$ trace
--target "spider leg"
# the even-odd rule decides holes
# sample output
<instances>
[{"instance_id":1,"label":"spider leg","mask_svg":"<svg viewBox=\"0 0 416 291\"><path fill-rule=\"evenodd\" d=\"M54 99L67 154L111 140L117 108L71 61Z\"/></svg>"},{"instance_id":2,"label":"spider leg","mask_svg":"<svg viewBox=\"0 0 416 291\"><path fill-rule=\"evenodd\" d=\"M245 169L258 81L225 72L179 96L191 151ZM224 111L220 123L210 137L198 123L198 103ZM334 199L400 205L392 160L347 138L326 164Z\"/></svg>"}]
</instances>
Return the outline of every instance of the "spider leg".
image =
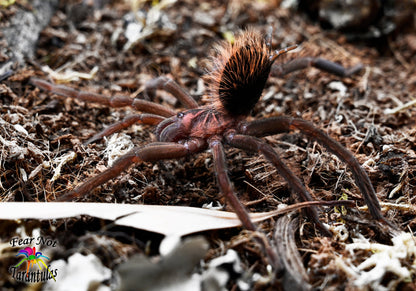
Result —
<instances>
[{"instance_id":1,"label":"spider leg","mask_svg":"<svg viewBox=\"0 0 416 291\"><path fill-rule=\"evenodd\" d=\"M37 264L40 270L41 270L41 266L39 262L39 261L43 262L43 260L42 259L38 259L38 258L34 260Z\"/></svg>"},{"instance_id":2,"label":"spider leg","mask_svg":"<svg viewBox=\"0 0 416 291\"><path fill-rule=\"evenodd\" d=\"M221 141L219 137L213 137L209 142L209 146L212 150L214 162L214 167L217 179L218 184L221 192L225 197L232 207L245 228L252 231L257 231L257 227L252 221L246 209L241 203L236 195L231 182L228 176L224 150ZM281 264L279 259L274 251L267 242L259 238L255 239L257 240L266 252L267 255L273 266L277 272L281 272L282 270Z\"/></svg>"},{"instance_id":3,"label":"spider leg","mask_svg":"<svg viewBox=\"0 0 416 291\"><path fill-rule=\"evenodd\" d=\"M381 220L390 224L382 215L380 205L370 180L367 174L352 153L321 130L317 128L311 123L301 119L282 116L278 117L275 117L253 121L243 126L241 133L258 137L277 134L283 132L288 132L297 129L308 137L317 141L325 146L326 148L349 166L352 172L356 182L363 195L365 201L372 216L376 219Z\"/></svg>"},{"instance_id":4,"label":"spider leg","mask_svg":"<svg viewBox=\"0 0 416 291\"><path fill-rule=\"evenodd\" d=\"M160 76L147 82L145 85L145 94L154 96L157 89L165 90L176 98L186 107L190 109L197 108L198 104L191 95L185 91L173 80L164 76Z\"/></svg>"},{"instance_id":5,"label":"spider leg","mask_svg":"<svg viewBox=\"0 0 416 291\"><path fill-rule=\"evenodd\" d=\"M40 267L39 262L40 261L51 275L55 282L56 282L56 280L52 272L51 271L42 259L39 259L39 261L37 259L37 261L39 268L40 269L41 269L41 265Z\"/></svg>"},{"instance_id":6,"label":"spider leg","mask_svg":"<svg viewBox=\"0 0 416 291\"><path fill-rule=\"evenodd\" d=\"M227 168L225 160L225 156L222 143L219 139L213 139L209 144L210 148L211 148L214 160L214 166L218 184L222 194L227 200L231 205L245 228L252 231L256 231L258 229L253 222L252 222L248 213L244 206L241 203L236 195L231 182L228 176L227 172Z\"/></svg>"},{"instance_id":7,"label":"spider leg","mask_svg":"<svg viewBox=\"0 0 416 291\"><path fill-rule=\"evenodd\" d=\"M26 276L28 277L29 275L29 271L31 263L33 267L33 260L29 260L27 264Z\"/></svg>"},{"instance_id":8,"label":"spider leg","mask_svg":"<svg viewBox=\"0 0 416 291\"><path fill-rule=\"evenodd\" d=\"M226 143L234 147L239 148L251 152L260 152L275 166L279 173L288 183L291 189L300 196L303 201L314 201L311 195L305 187L297 176L285 165L278 155L271 146L260 140L256 138L247 135L243 135L231 133L226 136ZM330 236L331 234L325 226L319 219L318 213L316 207L308 207L306 210L320 229L322 230L324 234Z\"/></svg>"},{"instance_id":9,"label":"spider leg","mask_svg":"<svg viewBox=\"0 0 416 291\"><path fill-rule=\"evenodd\" d=\"M150 114L135 114L126 117L122 120L107 127L103 130L87 140L84 144L85 145L92 143L106 136L108 136L114 133L131 126L135 123L151 125L156 125L163 121L164 117L158 115Z\"/></svg>"},{"instance_id":10,"label":"spider leg","mask_svg":"<svg viewBox=\"0 0 416 291\"><path fill-rule=\"evenodd\" d=\"M112 166L96 176L91 178L70 192L57 199L59 201L67 201L85 195L95 188L120 175L125 170L126 170L135 163L144 162L153 162L166 159L177 159L185 156L189 154L198 152L206 148L206 144L201 140L195 139L193 140L189 140L184 144L165 142L167 143L161 142L152 143L143 147L135 147L127 153L116 160Z\"/></svg>"},{"instance_id":11,"label":"spider leg","mask_svg":"<svg viewBox=\"0 0 416 291\"><path fill-rule=\"evenodd\" d=\"M15 266L16 268L20 266L23 262L28 260L28 258L25 258L23 259Z\"/></svg>"},{"instance_id":12,"label":"spider leg","mask_svg":"<svg viewBox=\"0 0 416 291\"><path fill-rule=\"evenodd\" d=\"M148 113L159 115L166 117L170 117L176 114L174 110L168 108L156 103L141 99L137 98L132 98L128 96L114 96L109 98L105 96L99 94L82 91L78 91L69 87L63 85L59 85L53 84L43 80L35 78L31 78L30 83L41 89L48 91L61 96L75 98L87 102L92 102L105 105L111 107L117 108L118 107L124 107L128 106L133 108L136 110Z\"/></svg>"},{"instance_id":13,"label":"spider leg","mask_svg":"<svg viewBox=\"0 0 416 291\"><path fill-rule=\"evenodd\" d=\"M306 68L312 66L340 77L348 77L359 72L359 71L363 69L363 65L359 64L353 67L349 68L345 68L341 65L321 58L309 57L295 59L285 64L277 66L272 69L272 76L282 77L292 72Z\"/></svg>"}]
</instances>

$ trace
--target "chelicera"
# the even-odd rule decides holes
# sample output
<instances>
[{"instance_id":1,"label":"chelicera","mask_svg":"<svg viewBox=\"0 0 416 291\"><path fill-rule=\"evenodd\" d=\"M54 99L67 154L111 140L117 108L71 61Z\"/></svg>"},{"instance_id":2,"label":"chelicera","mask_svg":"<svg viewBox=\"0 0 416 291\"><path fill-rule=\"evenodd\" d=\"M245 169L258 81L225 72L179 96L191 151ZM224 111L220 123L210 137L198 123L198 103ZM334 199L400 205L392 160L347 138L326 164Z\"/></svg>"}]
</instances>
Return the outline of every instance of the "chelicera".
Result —
<instances>
[{"instance_id":1,"label":"chelicera","mask_svg":"<svg viewBox=\"0 0 416 291\"><path fill-rule=\"evenodd\" d=\"M131 115L90 138L87 143L93 142L136 123L156 125L156 141L143 146L138 146L119 158L110 168L86 181L58 200L70 200L86 195L94 188L119 175L133 165L144 161L151 162L168 159L177 159L211 149L217 181L222 194L233 208L245 227L250 230L256 230L256 226L251 220L246 210L237 197L227 173L226 159L224 151L224 145L241 149L250 152L257 152L265 156L269 162L275 166L279 173L288 183L291 189L304 201L309 201L313 198L300 180L284 163L274 149L260 138L266 136L298 130L309 138L323 144L326 148L349 166L368 206L371 214L376 220L384 220L377 197L368 176L352 153L336 141L307 121L296 118L281 116L247 122L246 118L260 98L273 65L278 57L297 46L277 51L271 50L271 31L265 36L253 30L247 30L238 35L233 44L224 43L217 48L217 55L213 62L213 69L208 77L211 93L216 101L207 106L200 107L194 99L173 81L165 77L156 78L146 85L146 90L149 94L158 89L167 90L189 109L177 113L173 110L143 99L120 96L109 98L97 94L82 92L61 85L57 85L38 79L31 79L31 83L38 87L56 94L115 107L129 106L144 113ZM311 65L339 76L347 76L361 69L361 65L348 70L335 63L318 58L300 58L285 64L274 66L273 74L283 76L293 71L305 68ZM307 209L309 215L323 231L328 231L320 221L315 207L311 207Z\"/></svg>"}]
</instances>

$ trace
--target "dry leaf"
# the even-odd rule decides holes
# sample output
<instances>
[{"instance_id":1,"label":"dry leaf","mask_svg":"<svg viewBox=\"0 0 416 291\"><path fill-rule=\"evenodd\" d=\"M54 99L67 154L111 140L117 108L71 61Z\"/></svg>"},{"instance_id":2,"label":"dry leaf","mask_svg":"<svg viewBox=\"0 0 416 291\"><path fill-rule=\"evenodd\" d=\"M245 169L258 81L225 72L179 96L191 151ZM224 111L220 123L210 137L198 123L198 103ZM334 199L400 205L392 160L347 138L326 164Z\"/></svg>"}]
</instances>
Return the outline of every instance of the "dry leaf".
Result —
<instances>
[{"instance_id":1,"label":"dry leaf","mask_svg":"<svg viewBox=\"0 0 416 291\"><path fill-rule=\"evenodd\" d=\"M137 228L166 235L181 236L197 232L215 229L229 228L241 226L241 223L235 213L230 212L206 209L181 206L139 205L126 204L63 202L53 202L49 203L39 202L4 202L0 204L0 219L10 220L15 219L55 219L72 217L82 215L87 215L107 220L113 220L115 224ZM279 215L311 205L340 203L347 204L352 201L327 202L321 201L299 203L270 212L254 213L250 216L255 223Z\"/></svg>"}]
</instances>

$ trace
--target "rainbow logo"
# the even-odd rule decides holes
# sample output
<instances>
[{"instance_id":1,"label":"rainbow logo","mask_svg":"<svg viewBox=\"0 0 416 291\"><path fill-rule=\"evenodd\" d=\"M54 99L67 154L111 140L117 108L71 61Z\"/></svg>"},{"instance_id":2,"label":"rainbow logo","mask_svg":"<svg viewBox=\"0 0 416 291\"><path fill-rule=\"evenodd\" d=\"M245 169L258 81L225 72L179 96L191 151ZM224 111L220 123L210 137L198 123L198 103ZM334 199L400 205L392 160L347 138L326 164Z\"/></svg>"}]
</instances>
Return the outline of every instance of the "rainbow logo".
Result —
<instances>
[{"instance_id":1,"label":"rainbow logo","mask_svg":"<svg viewBox=\"0 0 416 291\"><path fill-rule=\"evenodd\" d=\"M25 255L25 258L24 258L15 266L16 268L20 266L23 262L27 261L27 278L29 275L29 269L31 265L33 266L35 262L38 264L40 270L41 268L40 262L47 269L55 281L57 281L56 280L52 273L49 269L45 263L42 258L49 260L48 256L44 256L41 252L36 252L36 247L30 248L31 247L27 247L21 250L20 250L16 256L23 255L21 254Z\"/></svg>"}]
</instances>

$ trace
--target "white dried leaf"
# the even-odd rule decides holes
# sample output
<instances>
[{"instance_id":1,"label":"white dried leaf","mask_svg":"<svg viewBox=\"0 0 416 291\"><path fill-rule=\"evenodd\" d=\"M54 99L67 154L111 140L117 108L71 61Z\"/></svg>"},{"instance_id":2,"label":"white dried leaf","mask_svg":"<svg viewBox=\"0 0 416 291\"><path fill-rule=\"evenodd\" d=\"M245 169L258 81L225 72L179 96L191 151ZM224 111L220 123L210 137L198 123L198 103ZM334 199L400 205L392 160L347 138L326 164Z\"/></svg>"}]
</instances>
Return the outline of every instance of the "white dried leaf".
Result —
<instances>
[{"instance_id":1,"label":"white dried leaf","mask_svg":"<svg viewBox=\"0 0 416 291\"><path fill-rule=\"evenodd\" d=\"M338 81L334 81L330 83L329 82L328 87L331 89L335 91L338 91L341 97L345 97L346 96L347 88L342 82Z\"/></svg>"},{"instance_id":2,"label":"white dried leaf","mask_svg":"<svg viewBox=\"0 0 416 291\"><path fill-rule=\"evenodd\" d=\"M21 177L24 182L27 182L27 174L26 172L23 168L19 168Z\"/></svg>"},{"instance_id":3,"label":"white dried leaf","mask_svg":"<svg viewBox=\"0 0 416 291\"><path fill-rule=\"evenodd\" d=\"M124 46L122 50L128 50L138 43L142 40L148 37L156 34L161 35L167 36L172 34L176 31L177 27L173 22L171 22L167 14L162 10L166 9L178 0L163 0L158 3L154 5L145 13L142 11L138 11L134 14L133 18L131 14L126 15L125 18L130 21L126 28L125 35L128 41Z\"/></svg>"},{"instance_id":4,"label":"white dried leaf","mask_svg":"<svg viewBox=\"0 0 416 291\"><path fill-rule=\"evenodd\" d=\"M395 108L388 108L384 110L384 113L387 114L395 114L399 112L409 108L416 105L416 99L413 100L408 102L404 104L400 105Z\"/></svg>"},{"instance_id":5,"label":"white dried leaf","mask_svg":"<svg viewBox=\"0 0 416 291\"><path fill-rule=\"evenodd\" d=\"M25 219L55 219L73 217L82 215L86 215L112 221L116 224L163 234L167 236L181 236L189 234L208 230L238 227L242 225L236 214L232 212L221 211L191 207L179 206L143 205L102 203L50 202L46 203L38 202L4 202L0 204L0 219L10 220ZM304 202L284 207L284 208L268 212L256 213L251 213L250 216L253 222L259 222L294 210L313 205L320 205L319 201L314 202Z\"/></svg>"},{"instance_id":6,"label":"white dried leaf","mask_svg":"<svg viewBox=\"0 0 416 291\"><path fill-rule=\"evenodd\" d=\"M76 253L69 257L67 263L63 260L56 260L51 263L51 269L55 269L59 270L56 282L54 281L47 281L43 290L47 291L58 290L66 291L79 290L90 290L89 286L97 286L94 290L109 291L110 288L100 283L111 278L111 270L102 265L101 261L93 254L89 254L85 256L79 253Z\"/></svg>"},{"instance_id":7,"label":"white dried leaf","mask_svg":"<svg viewBox=\"0 0 416 291\"><path fill-rule=\"evenodd\" d=\"M14 124L13 126L16 131L21 133L25 135L26 136L28 136L29 135L26 129L22 126L18 124Z\"/></svg>"},{"instance_id":8,"label":"white dried leaf","mask_svg":"<svg viewBox=\"0 0 416 291\"><path fill-rule=\"evenodd\" d=\"M104 156L108 161L108 166L111 167L115 161L116 160L121 156L125 154L133 148L134 146L133 142L131 141L131 137L125 134L121 133L117 133L112 135L109 139L106 139L106 148L104 152Z\"/></svg>"},{"instance_id":9,"label":"white dried leaf","mask_svg":"<svg viewBox=\"0 0 416 291\"><path fill-rule=\"evenodd\" d=\"M98 66L96 66L88 73L79 72L71 70L67 70L64 72L60 72L52 70L49 66L42 66L42 71L46 73L53 79L54 79L56 83L68 83L72 81L76 81L80 79L84 79L89 80L93 78L95 78L94 77L98 71Z\"/></svg>"},{"instance_id":10,"label":"white dried leaf","mask_svg":"<svg viewBox=\"0 0 416 291\"><path fill-rule=\"evenodd\" d=\"M0 143L5 147L8 149L7 157L15 157L19 160L22 160L28 153L28 149L23 147L19 146L16 140L9 140L11 141L4 139L0 134Z\"/></svg>"},{"instance_id":11,"label":"white dried leaf","mask_svg":"<svg viewBox=\"0 0 416 291\"><path fill-rule=\"evenodd\" d=\"M64 155L53 160L53 164L57 165L55 168L53 177L51 178L51 182L53 182L59 178L61 174L61 170L64 165L69 162L75 159L76 157L76 153L72 151Z\"/></svg>"},{"instance_id":12,"label":"white dried leaf","mask_svg":"<svg viewBox=\"0 0 416 291\"><path fill-rule=\"evenodd\" d=\"M352 255L355 250L370 250L373 254L357 266L350 266L349 274L355 277L354 285L360 288L366 288L370 287L374 290L391 290L391 288L386 288L382 283L386 273L391 273L397 276L398 279L393 280L391 284L395 285L401 282L410 282L412 272L403 265L402 264L403 260L413 260L413 268L416 268L416 262L414 258L416 257L416 249L415 240L411 233L401 232L393 237L392 240L393 245L387 245L376 243L372 243L367 239L362 236L358 238L353 239L353 243L346 245L346 248Z\"/></svg>"},{"instance_id":13,"label":"white dried leaf","mask_svg":"<svg viewBox=\"0 0 416 291\"><path fill-rule=\"evenodd\" d=\"M63 202L42 203L38 202L27 202L23 203L15 202L5 202L0 204L0 219L54 219L65 218L83 215L87 215L100 218L106 220L112 220L115 224L137 228L166 235L181 236L207 230L240 227L241 223L235 213L231 212L180 206L139 205L104 203L85 203ZM275 211L251 214L251 218L255 223L264 220L286 212L291 207L289 206L284 209Z\"/></svg>"}]
</instances>

